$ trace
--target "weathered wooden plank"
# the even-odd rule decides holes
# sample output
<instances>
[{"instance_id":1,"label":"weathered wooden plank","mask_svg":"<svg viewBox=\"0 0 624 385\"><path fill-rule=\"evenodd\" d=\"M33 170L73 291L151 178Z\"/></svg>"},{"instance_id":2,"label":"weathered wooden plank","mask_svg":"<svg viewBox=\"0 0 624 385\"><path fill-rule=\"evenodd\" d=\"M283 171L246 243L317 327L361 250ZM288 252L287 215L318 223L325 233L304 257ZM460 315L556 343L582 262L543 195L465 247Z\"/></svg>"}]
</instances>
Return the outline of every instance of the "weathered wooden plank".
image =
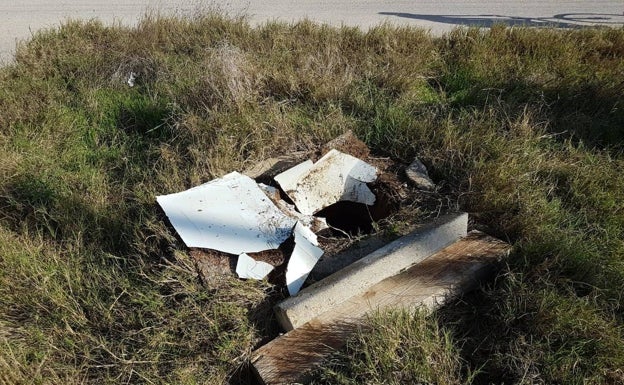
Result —
<instances>
[{"instance_id":1,"label":"weathered wooden plank","mask_svg":"<svg viewBox=\"0 0 624 385\"><path fill-rule=\"evenodd\" d=\"M260 380L266 385L281 384L288 384L305 380L306 374L319 365L328 354L343 346L346 340L357 328L371 311L390 308L414 308L420 306L425 306L432 309L440 305L448 297L467 290L477 282L499 260L508 253L510 246L506 243L477 231L473 231L469 235L410 268L402 273L386 279L372 286L366 291L347 300L303 325L277 338L255 351L252 356L252 365Z\"/></svg>"}]
</instances>

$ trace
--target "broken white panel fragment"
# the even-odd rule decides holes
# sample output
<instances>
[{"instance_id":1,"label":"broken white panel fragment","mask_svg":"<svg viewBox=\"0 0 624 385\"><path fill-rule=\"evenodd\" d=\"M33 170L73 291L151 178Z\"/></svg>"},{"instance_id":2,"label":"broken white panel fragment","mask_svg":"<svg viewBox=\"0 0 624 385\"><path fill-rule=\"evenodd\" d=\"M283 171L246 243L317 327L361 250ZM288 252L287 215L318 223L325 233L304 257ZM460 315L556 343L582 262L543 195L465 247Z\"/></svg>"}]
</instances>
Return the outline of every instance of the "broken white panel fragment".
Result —
<instances>
[{"instance_id":1,"label":"broken white panel fragment","mask_svg":"<svg viewBox=\"0 0 624 385\"><path fill-rule=\"evenodd\" d=\"M287 215L302 223L303 225L312 229L312 231L317 232L329 228L329 227L325 218L317 217L310 215L305 215L300 213L296 210L295 206L288 203L281 199L279 191L274 187L259 182L258 185L268 197L272 200L275 205Z\"/></svg>"},{"instance_id":2,"label":"broken white panel fragment","mask_svg":"<svg viewBox=\"0 0 624 385\"><path fill-rule=\"evenodd\" d=\"M273 266L265 262L261 261L257 261L245 253L239 255L236 268L236 272L239 278L261 280L265 278L274 268Z\"/></svg>"},{"instance_id":3,"label":"broken white panel fragment","mask_svg":"<svg viewBox=\"0 0 624 385\"><path fill-rule=\"evenodd\" d=\"M283 200L279 200L278 202L275 202L278 208L282 210L285 214L294 218L300 222L303 226L310 228L314 232L318 232L330 228L325 218L302 214L295 210L295 206L288 203Z\"/></svg>"},{"instance_id":4,"label":"broken white panel fragment","mask_svg":"<svg viewBox=\"0 0 624 385\"><path fill-rule=\"evenodd\" d=\"M265 194L252 178L233 172L220 178L182 192L157 197L158 202L182 239L188 247L207 248L233 254L239 254L247 252L256 252L278 248L280 244L289 238L296 223L295 219L283 213Z\"/></svg>"},{"instance_id":5,"label":"broken white panel fragment","mask_svg":"<svg viewBox=\"0 0 624 385\"><path fill-rule=\"evenodd\" d=\"M286 282L290 295L295 295L300 289L312 269L323 254L323 250L318 247L318 241L316 235L308 228L299 222L297 222L294 231L295 246L287 266L286 277Z\"/></svg>"},{"instance_id":6,"label":"broken white panel fragment","mask_svg":"<svg viewBox=\"0 0 624 385\"><path fill-rule=\"evenodd\" d=\"M371 205L375 203L375 196L366 184L375 181L377 177L377 171L375 167L357 158L333 149L311 166L309 161L300 164L276 176L275 179L291 199L302 214L311 215L339 201L351 201Z\"/></svg>"},{"instance_id":7,"label":"broken white panel fragment","mask_svg":"<svg viewBox=\"0 0 624 385\"><path fill-rule=\"evenodd\" d=\"M300 180L313 166L313 162L311 160L307 160L281 173L274 177L275 181L279 183L279 184L286 193L290 195L288 191L296 190L297 184Z\"/></svg>"},{"instance_id":8,"label":"broken white panel fragment","mask_svg":"<svg viewBox=\"0 0 624 385\"><path fill-rule=\"evenodd\" d=\"M277 188L262 183L258 183L258 187L275 203L279 202L281 200L280 198L280 194Z\"/></svg>"}]
</instances>

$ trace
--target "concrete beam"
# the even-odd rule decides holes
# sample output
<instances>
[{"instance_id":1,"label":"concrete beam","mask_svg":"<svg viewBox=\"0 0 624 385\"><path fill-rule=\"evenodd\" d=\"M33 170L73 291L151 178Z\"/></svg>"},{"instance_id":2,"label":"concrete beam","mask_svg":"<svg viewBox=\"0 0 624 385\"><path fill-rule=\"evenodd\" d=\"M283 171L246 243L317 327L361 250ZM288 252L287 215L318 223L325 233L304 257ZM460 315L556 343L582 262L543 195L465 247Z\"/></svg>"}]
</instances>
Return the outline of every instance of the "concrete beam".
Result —
<instances>
[{"instance_id":1,"label":"concrete beam","mask_svg":"<svg viewBox=\"0 0 624 385\"><path fill-rule=\"evenodd\" d=\"M460 213L440 218L381 248L334 274L302 290L298 294L287 299L276 305L275 310L278 321L283 328L288 331L298 327L354 296L364 292L373 285L385 279L395 275L451 244L467 234L468 214Z\"/></svg>"}]
</instances>

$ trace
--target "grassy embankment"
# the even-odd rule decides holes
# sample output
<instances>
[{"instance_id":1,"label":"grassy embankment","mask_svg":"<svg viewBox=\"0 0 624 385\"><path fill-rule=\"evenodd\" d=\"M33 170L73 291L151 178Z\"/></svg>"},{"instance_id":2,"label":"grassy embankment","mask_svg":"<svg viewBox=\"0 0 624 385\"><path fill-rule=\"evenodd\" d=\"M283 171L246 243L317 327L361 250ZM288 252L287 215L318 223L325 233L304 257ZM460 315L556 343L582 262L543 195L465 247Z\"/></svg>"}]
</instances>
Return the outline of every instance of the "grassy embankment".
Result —
<instances>
[{"instance_id":1,"label":"grassy embankment","mask_svg":"<svg viewBox=\"0 0 624 385\"><path fill-rule=\"evenodd\" d=\"M201 286L184 249L165 225L153 196L185 189L267 157L319 144L351 128L377 153L407 162L418 153L445 194L491 232L513 243L516 251L493 283L429 316L381 315L374 332L356 339L319 374L319 381L334 383L513 383L624 384L624 154L624 30L584 30L566 31L493 28L492 32L457 31L439 40L415 29L380 27L366 33L350 28L335 29L303 23L292 26L271 23L254 30L243 21L208 15L191 20L147 18L135 29L106 28L96 23L68 23L58 30L39 33L17 49L16 63L0 71L0 383L147 383L226 383L261 337L268 292L267 284L230 280L208 288ZM130 71L139 75L132 89L125 82Z\"/></svg>"}]
</instances>

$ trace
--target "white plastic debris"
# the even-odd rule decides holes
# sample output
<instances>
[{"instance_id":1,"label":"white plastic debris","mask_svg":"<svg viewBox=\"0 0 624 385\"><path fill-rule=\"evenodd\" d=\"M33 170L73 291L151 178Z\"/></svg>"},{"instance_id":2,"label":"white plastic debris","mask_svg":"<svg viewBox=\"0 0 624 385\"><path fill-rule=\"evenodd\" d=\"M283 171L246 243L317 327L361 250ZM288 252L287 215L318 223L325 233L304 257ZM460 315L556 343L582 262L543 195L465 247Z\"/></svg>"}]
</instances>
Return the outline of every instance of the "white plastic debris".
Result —
<instances>
[{"instance_id":1,"label":"white plastic debris","mask_svg":"<svg viewBox=\"0 0 624 385\"><path fill-rule=\"evenodd\" d=\"M281 199L279 191L274 187L262 183L258 183L258 185L263 191L282 212L300 222L307 227L311 228L315 232L317 232L329 228L329 227L325 218L317 217L310 215L301 214L296 210L295 206L288 203Z\"/></svg>"},{"instance_id":2,"label":"white plastic debris","mask_svg":"<svg viewBox=\"0 0 624 385\"><path fill-rule=\"evenodd\" d=\"M316 163L308 160L278 175L275 179L294 202L294 206L282 200L277 188L257 183L251 178L235 172L183 192L156 197L158 202L182 239L188 247L206 248L239 255L236 270L239 277L249 279L263 279L274 269L270 264L255 260L247 254L277 248L294 233L295 246L287 266L286 281L289 293L293 295L298 292L312 269L323 254L314 232L328 227L326 220L312 215L326 207L343 199L370 205L374 204L375 197L366 184L378 178L376 168L361 160L333 149Z\"/></svg>"},{"instance_id":3,"label":"white plastic debris","mask_svg":"<svg viewBox=\"0 0 624 385\"><path fill-rule=\"evenodd\" d=\"M308 161L302 163L276 176L275 179L290 198L302 214L311 215L339 201L351 201L371 205L375 203L375 196L366 184L375 181L377 177L377 171L375 167L357 158L333 149L315 163Z\"/></svg>"},{"instance_id":4,"label":"white plastic debris","mask_svg":"<svg viewBox=\"0 0 624 385\"><path fill-rule=\"evenodd\" d=\"M325 218L302 214L295 210L295 206L288 203L283 200L278 200L280 201L275 202L278 208L283 211L286 215L290 216L300 222L305 226L311 229L315 232L330 228Z\"/></svg>"},{"instance_id":5,"label":"white plastic debris","mask_svg":"<svg viewBox=\"0 0 624 385\"><path fill-rule=\"evenodd\" d=\"M252 178L233 172L223 177L179 193L156 197L158 202L182 239L188 247L207 248L233 254L239 254L247 252L256 252L278 248L280 244L289 238L296 223L295 219L283 213L265 194Z\"/></svg>"},{"instance_id":6,"label":"white plastic debris","mask_svg":"<svg viewBox=\"0 0 624 385\"><path fill-rule=\"evenodd\" d=\"M287 266L286 277L286 282L290 295L295 295L300 289L312 269L323 254L323 250L318 247L318 241L316 235L308 228L298 221L294 229L295 246Z\"/></svg>"},{"instance_id":7,"label":"white plastic debris","mask_svg":"<svg viewBox=\"0 0 624 385\"><path fill-rule=\"evenodd\" d=\"M311 160L307 160L281 173L274 177L274 179L286 192L296 189L298 181L313 167L313 163Z\"/></svg>"},{"instance_id":8,"label":"white plastic debris","mask_svg":"<svg viewBox=\"0 0 624 385\"><path fill-rule=\"evenodd\" d=\"M280 198L280 194L277 188L267 185L263 183L258 183L258 187L275 203L276 203L281 200Z\"/></svg>"},{"instance_id":9,"label":"white plastic debris","mask_svg":"<svg viewBox=\"0 0 624 385\"><path fill-rule=\"evenodd\" d=\"M257 261L245 253L239 255L236 268L236 272L239 278L261 280L265 278L274 268L273 266L265 262L261 261Z\"/></svg>"}]
</instances>

